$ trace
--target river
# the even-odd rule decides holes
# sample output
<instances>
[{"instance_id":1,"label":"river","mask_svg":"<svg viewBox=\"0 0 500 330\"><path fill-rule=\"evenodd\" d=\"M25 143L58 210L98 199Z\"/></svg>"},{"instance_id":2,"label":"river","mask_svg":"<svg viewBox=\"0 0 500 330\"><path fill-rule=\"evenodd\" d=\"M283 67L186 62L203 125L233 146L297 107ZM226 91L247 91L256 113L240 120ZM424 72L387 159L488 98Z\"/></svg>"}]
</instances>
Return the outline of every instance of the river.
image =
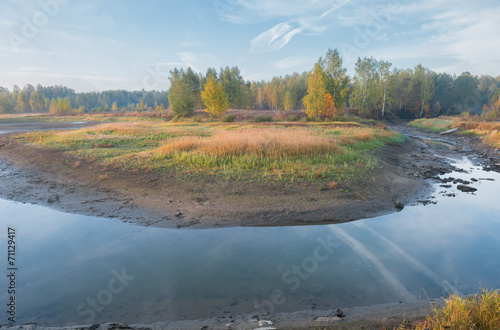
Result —
<instances>
[{"instance_id":1,"label":"river","mask_svg":"<svg viewBox=\"0 0 500 330\"><path fill-rule=\"evenodd\" d=\"M500 288L500 201L498 197L500 173L483 171L465 158L453 161L463 171L443 175L470 181L477 191L471 194L458 191L455 184L450 188L441 188L438 183L431 204L405 207L401 212L343 224L329 225L252 228L225 228L198 230L143 227L114 220L63 213L44 207L0 200L0 252L5 256L8 250L7 228L15 229L15 276L16 324L32 322L47 326L58 326L107 322L142 323L170 320L199 319L240 314L260 314L369 305L402 301L409 302L447 295L452 292L466 294L478 292L482 288ZM0 302L5 310L11 296L7 289L11 284L6 258L2 258L2 270L5 274L0 277ZM8 324L8 315L2 310L0 324Z\"/></svg>"}]
</instances>

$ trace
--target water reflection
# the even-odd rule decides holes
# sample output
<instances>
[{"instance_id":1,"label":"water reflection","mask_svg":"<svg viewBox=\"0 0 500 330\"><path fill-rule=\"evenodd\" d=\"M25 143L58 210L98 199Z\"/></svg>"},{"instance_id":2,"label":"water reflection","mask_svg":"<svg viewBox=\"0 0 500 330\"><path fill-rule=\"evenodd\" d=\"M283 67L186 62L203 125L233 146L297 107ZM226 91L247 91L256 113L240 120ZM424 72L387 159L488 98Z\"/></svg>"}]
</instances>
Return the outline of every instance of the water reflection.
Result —
<instances>
[{"instance_id":1,"label":"water reflection","mask_svg":"<svg viewBox=\"0 0 500 330\"><path fill-rule=\"evenodd\" d=\"M61 213L46 208L0 200L1 224L1 250L6 251L6 231L8 226L16 227L18 242L18 323L35 322L45 325L60 325L116 321L132 323L217 316L227 313L254 313L256 305L264 310L291 311L315 308L322 309L419 299L424 290L430 296L439 296L448 292L472 293L481 287L500 287L500 230L498 192L499 174L480 171L474 167L474 174L454 173L447 175L464 179L488 177L497 181L480 181L475 185L480 189L473 195L447 189L458 194L453 199L436 193L437 205L407 207L400 213L339 225L267 228L233 228L206 230L176 230L140 227L111 220ZM0 287L7 288L6 276L0 276ZM7 302L6 290L0 290L0 301ZM7 323L6 316L2 315L1 324Z\"/></svg>"}]
</instances>

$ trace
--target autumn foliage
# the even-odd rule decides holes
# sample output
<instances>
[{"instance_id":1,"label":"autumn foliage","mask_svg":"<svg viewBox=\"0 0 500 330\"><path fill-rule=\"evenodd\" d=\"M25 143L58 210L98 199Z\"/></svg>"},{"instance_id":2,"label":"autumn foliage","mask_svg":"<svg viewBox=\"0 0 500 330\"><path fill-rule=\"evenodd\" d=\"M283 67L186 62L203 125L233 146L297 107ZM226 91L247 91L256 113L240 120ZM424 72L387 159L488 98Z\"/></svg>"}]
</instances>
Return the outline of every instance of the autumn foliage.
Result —
<instances>
[{"instance_id":1,"label":"autumn foliage","mask_svg":"<svg viewBox=\"0 0 500 330\"><path fill-rule=\"evenodd\" d=\"M336 110L333 98L330 93L326 93L324 96L325 110L325 114L323 115L327 118L331 118L335 116L337 111Z\"/></svg>"}]
</instances>

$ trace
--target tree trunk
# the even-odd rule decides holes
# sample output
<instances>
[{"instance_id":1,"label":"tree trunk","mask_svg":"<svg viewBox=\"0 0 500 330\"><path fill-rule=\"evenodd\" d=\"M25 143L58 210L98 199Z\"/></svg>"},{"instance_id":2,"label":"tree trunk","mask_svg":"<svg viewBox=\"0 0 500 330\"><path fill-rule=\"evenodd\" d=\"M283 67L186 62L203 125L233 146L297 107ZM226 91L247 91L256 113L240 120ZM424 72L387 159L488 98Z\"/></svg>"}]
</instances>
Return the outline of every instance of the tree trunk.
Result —
<instances>
[{"instance_id":1,"label":"tree trunk","mask_svg":"<svg viewBox=\"0 0 500 330\"><path fill-rule=\"evenodd\" d=\"M383 104L381 117L384 117L385 113L385 109L386 97L386 88L384 85L384 93Z\"/></svg>"}]
</instances>

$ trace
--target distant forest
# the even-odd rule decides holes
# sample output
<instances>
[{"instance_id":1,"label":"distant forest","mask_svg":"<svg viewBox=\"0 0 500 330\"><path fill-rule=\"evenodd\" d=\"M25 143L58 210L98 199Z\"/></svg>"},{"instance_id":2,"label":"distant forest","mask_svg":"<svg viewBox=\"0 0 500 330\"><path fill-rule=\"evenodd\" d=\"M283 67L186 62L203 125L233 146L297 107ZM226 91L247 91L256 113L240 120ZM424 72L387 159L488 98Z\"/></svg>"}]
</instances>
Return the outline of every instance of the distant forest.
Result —
<instances>
[{"instance_id":1,"label":"distant forest","mask_svg":"<svg viewBox=\"0 0 500 330\"><path fill-rule=\"evenodd\" d=\"M204 109L201 93L209 77L222 87L229 109L260 109L281 110L304 109L317 118L324 117L323 107L334 109L336 114L348 107L362 116L371 118L392 117L409 118L459 114L465 112L494 116L498 116L500 112L500 78L487 75L477 76L465 72L458 76L445 73L437 73L420 65L409 69L393 69L391 63L370 58L359 58L356 64L354 77L349 76L338 51L330 49L325 56L320 58L311 71L276 77L269 81L244 81L238 67L215 69L210 67L205 74L195 72L190 68L172 70L170 78L171 86L169 91L136 91L114 90L99 92L79 93L72 89L62 86L25 85L22 89L15 85L12 90L0 86L0 113L40 113L67 114L93 112L144 111L160 111L171 108L178 116L188 116L196 109Z\"/></svg>"},{"instance_id":2,"label":"distant forest","mask_svg":"<svg viewBox=\"0 0 500 330\"><path fill-rule=\"evenodd\" d=\"M92 112L125 111L135 111L159 110L163 103L163 108L168 107L168 91L159 92L155 91L136 91L114 90L100 92L78 93L74 90L66 87L57 85L45 87L39 84L35 87L29 84L20 89L17 85L10 91L4 87L0 87L0 113L43 113L50 112L56 114L66 114Z\"/></svg>"}]
</instances>

